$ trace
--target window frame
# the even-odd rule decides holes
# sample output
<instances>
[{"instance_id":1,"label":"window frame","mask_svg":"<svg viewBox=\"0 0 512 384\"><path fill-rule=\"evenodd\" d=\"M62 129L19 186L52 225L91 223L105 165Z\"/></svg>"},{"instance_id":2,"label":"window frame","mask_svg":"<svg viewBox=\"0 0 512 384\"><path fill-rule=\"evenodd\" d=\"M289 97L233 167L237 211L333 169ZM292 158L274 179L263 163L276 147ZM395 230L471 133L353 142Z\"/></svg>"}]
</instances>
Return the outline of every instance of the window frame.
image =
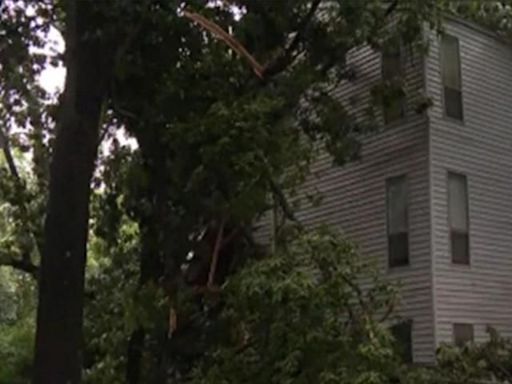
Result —
<instances>
[{"instance_id":1,"label":"window frame","mask_svg":"<svg viewBox=\"0 0 512 384\"><path fill-rule=\"evenodd\" d=\"M471 256L470 217L470 205L469 186L469 182L467 174L458 171L448 170L446 174L447 202L446 206L447 208L447 219L449 251L451 264L454 265L464 267L471 267ZM460 233L460 230L456 230L452 229L451 219L450 214L450 176L458 178L460 177L464 178L465 191L466 197L465 212L466 210L467 225L466 232L467 242L466 246L467 250L467 262L463 263L454 261L453 245L452 234L454 232Z\"/></svg>"},{"instance_id":2,"label":"window frame","mask_svg":"<svg viewBox=\"0 0 512 384\"><path fill-rule=\"evenodd\" d=\"M456 347L461 348L467 345L467 344L474 343L475 337L474 324L470 323L457 322L452 324L452 333L453 343ZM458 327L469 327L471 331L470 334L471 335L470 340L458 342L457 338L456 329Z\"/></svg>"},{"instance_id":3,"label":"window frame","mask_svg":"<svg viewBox=\"0 0 512 384\"><path fill-rule=\"evenodd\" d=\"M460 124L464 124L465 119L464 106L463 83L462 80L462 69L460 43L460 39L456 36L448 33L444 33L439 40L439 57L440 63L439 65L441 81L441 90L443 117L448 120L459 123ZM444 38L453 39L456 41L457 45L458 71L458 75L459 89L448 87L445 86L444 73L444 57L443 40ZM460 118L448 115L447 113L446 92L445 88L448 88L452 90L460 92L460 102L461 114Z\"/></svg>"},{"instance_id":4,"label":"window frame","mask_svg":"<svg viewBox=\"0 0 512 384\"><path fill-rule=\"evenodd\" d=\"M412 319L405 319L395 323L390 326L389 330L393 337L395 342L395 347L398 348L398 353L400 353L405 363L412 364L414 363L414 342L413 338L414 322ZM404 345L403 340L400 340L398 336L399 330L401 326L407 327L408 333L408 345Z\"/></svg>"},{"instance_id":5,"label":"window frame","mask_svg":"<svg viewBox=\"0 0 512 384\"><path fill-rule=\"evenodd\" d=\"M396 72L393 77L388 77L386 73L386 67L385 62L386 58L393 57L390 53L393 46L384 47L381 51L381 58L380 62L381 72L381 79L382 83L394 81L398 78L403 80L404 74L404 65L403 50L402 43L400 42L395 45L396 51L398 58L399 66ZM387 125L398 122L406 117L406 102L405 96L395 101L399 110L398 116L394 117L389 117L389 113L393 112L393 108L386 108L383 104L381 107L382 116L384 124Z\"/></svg>"},{"instance_id":6,"label":"window frame","mask_svg":"<svg viewBox=\"0 0 512 384\"><path fill-rule=\"evenodd\" d=\"M386 230L388 269L392 269L409 266L411 262L410 257L410 231L409 208L409 186L407 174L396 175L385 179L385 198L386 220ZM406 196L405 207L406 233L406 250L407 250L405 262L401 263L393 262L394 258L392 256L390 236L393 234L390 231L389 196L389 186L399 181L403 181L405 188Z\"/></svg>"}]
</instances>

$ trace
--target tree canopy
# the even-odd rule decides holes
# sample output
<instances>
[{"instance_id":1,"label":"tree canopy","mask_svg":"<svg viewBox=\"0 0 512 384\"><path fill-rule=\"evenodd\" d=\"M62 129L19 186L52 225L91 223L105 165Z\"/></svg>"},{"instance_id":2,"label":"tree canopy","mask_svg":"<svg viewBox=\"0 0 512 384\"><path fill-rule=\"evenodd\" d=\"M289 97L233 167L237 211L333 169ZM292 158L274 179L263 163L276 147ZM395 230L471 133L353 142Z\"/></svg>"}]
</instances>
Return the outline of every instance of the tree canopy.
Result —
<instances>
[{"instance_id":1,"label":"tree canopy","mask_svg":"<svg viewBox=\"0 0 512 384\"><path fill-rule=\"evenodd\" d=\"M1 245L0 264L28 273L28 278L6 272L6 285L0 285L0 303L6 310L0 313L0 343L19 344L18 359L0 374L22 382L33 373L33 383L78 383L82 378L90 383L239 382L404 383L433 377L435 372L407 369L382 319L390 317L396 288L381 282L358 257L357 248L329 230L313 231L302 226L287 198L304 180L319 149L331 152L339 166L357 157L360 137L380 127L375 121L358 119L331 92L354 75L347 63L349 51L366 44L379 51L397 39L423 54L423 25L440 29L443 12L452 11L484 21L506 35L510 25L510 5L441 1L323 1L319 0L245 1L114 0L109 2L9 0L0 5L0 134L4 160L0 172ZM38 76L47 65L65 65L68 74L62 95L50 95L38 84ZM255 224L267 213L274 212L273 247L262 246L254 239ZM61 31L66 46L64 54L45 49L50 29ZM31 295L37 285L38 296L35 365L27 367L36 307ZM120 135L136 138L136 149L123 144ZM375 281L370 289L360 284L363 276Z\"/></svg>"}]
</instances>

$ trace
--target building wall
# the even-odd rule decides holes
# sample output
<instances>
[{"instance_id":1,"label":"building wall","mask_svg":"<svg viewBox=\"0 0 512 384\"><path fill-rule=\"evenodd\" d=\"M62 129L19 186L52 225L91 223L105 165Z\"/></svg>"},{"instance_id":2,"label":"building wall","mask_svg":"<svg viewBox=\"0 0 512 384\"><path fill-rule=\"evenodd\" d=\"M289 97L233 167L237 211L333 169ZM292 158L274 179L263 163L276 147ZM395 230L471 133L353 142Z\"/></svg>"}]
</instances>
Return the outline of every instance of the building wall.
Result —
<instances>
[{"instance_id":1,"label":"building wall","mask_svg":"<svg viewBox=\"0 0 512 384\"><path fill-rule=\"evenodd\" d=\"M512 337L512 107L512 49L484 31L467 23L452 20L446 24L446 32L459 38L464 118L463 122L451 120L443 115L442 89L438 37L432 34L430 52L426 62L426 86L428 95L432 98L433 106L429 111L430 123L430 187L432 202L432 249L434 264L434 301L437 344L453 341L452 328L453 323L473 323L476 342L486 339L485 327L491 325ZM468 183L469 209L470 266L454 265L451 261L447 206L447 170L466 174Z\"/></svg>"},{"instance_id":2,"label":"building wall","mask_svg":"<svg viewBox=\"0 0 512 384\"><path fill-rule=\"evenodd\" d=\"M297 215L300 220L310 226L327 224L337 228L358 244L364 257L375 259L382 273L390 279L402 283L399 313L402 318L413 320L413 353L415 362L432 362L434 358L434 348L431 286L430 225L428 175L428 126L426 116L415 114L413 105L423 89L423 61L416 57L404 61L409 98L408 116L363 140L361 159L341 167L333 166L331 157L324 152L312 167L312 173L301 189L300 195L318 195L322 198L320 206L314 206L303 200ZM387 251L386 178L406 174L408 179L409 201L409 233L410 265L389 269ZM366 47L353 51L350 58L356 72L356 80L342 84L337 92L341 102L361 117L367 109L370 101L370 87L380 82L380 54Z\"/></svg>"}]
</instances>

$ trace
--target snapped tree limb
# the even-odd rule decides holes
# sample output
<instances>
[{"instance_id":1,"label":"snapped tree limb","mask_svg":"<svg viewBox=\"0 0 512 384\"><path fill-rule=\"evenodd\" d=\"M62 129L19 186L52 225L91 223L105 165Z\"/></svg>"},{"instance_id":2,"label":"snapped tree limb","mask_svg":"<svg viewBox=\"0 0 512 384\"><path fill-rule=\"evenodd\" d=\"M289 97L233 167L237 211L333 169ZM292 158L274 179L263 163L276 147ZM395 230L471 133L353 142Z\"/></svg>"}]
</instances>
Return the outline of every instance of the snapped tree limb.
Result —
<instances>
[{"instance_id":1,"label":"snapped tree limb","mask_svg":"<svg viewBox=\"0 0 512 384\"><path fill-rule=\"evenodd\" d=\"M255 73L260 79L263 79L263 72L264 70L261 64L247 51L243 45L232 36L221 28L221 27L214 22L197 13L184 10L182 15L195 22L224 42L232 49L248 62Z\"/></svg>"}]
</instances>

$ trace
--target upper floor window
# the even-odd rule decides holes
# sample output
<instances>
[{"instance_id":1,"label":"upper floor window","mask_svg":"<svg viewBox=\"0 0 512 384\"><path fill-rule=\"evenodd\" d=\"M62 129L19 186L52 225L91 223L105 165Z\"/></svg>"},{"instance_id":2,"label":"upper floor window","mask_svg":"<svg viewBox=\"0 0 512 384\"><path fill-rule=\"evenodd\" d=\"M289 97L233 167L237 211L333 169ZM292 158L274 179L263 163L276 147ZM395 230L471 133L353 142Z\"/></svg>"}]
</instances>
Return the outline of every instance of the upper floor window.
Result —
<instances>
[{"instance_id":1,"label":"upper floor window","mask_svg":"<svg viewBox=\"0 0 512 384\"><path fill-rule=\"evenodd\" d=\"M464 264L468 265L470 263L469 248L469 226L468 201L467 180L465 175L448 172L448 204L451 248L452 262L458 264Z\"/></svg>"},{"instance_id":2,"label":"upper floor window","mask_svg":"<svg viewBox=\"0 0 512 384\"><path fill-rule=\"evenodd\" d=\"M402 266L409 264L408 228L408 202L407 181L405 176L390 178L386 180L387 198L387 223L388 245L388 263L390 267Z\"/></svg>"},{"instance_id":3,"label":"upper floor window","mask_svg":"<svg viewBox=\"0 0 512 384\"><path fill-rule=\"evenodd\" d=\"M447 117L453 118L459 120L463 120L462 89L460 63L459 42L457 38L450 35L443 35L441 42L441 64L444 100L444 110Z\"/></svg>"},{"instance_id":4,"label":"upper floor window","mask_svg":"<svg viewBox=\"0 0 512 384\"><path fill-rule=\"evenodd\" d=\"M382 77L385 87L385 93L382 102L384 119L385 123L389 123L403 117L405 112L404 101L404 97L400 82L402 75L402 57L400 44L391 44L383 48L381 66Z\"/></svg>"},{"instance_id":5,"label":"upper floor window","mask_svg":"<svg viewBox=\"0 0 512 384\"><path fill-rule=\"evenodd\" d=\"M457 323L453 325L453 334L454 342L457 347L462 347L468 343L473 342L474 338L474 332L472 324Z\"/></svg>"}]
</instances>

